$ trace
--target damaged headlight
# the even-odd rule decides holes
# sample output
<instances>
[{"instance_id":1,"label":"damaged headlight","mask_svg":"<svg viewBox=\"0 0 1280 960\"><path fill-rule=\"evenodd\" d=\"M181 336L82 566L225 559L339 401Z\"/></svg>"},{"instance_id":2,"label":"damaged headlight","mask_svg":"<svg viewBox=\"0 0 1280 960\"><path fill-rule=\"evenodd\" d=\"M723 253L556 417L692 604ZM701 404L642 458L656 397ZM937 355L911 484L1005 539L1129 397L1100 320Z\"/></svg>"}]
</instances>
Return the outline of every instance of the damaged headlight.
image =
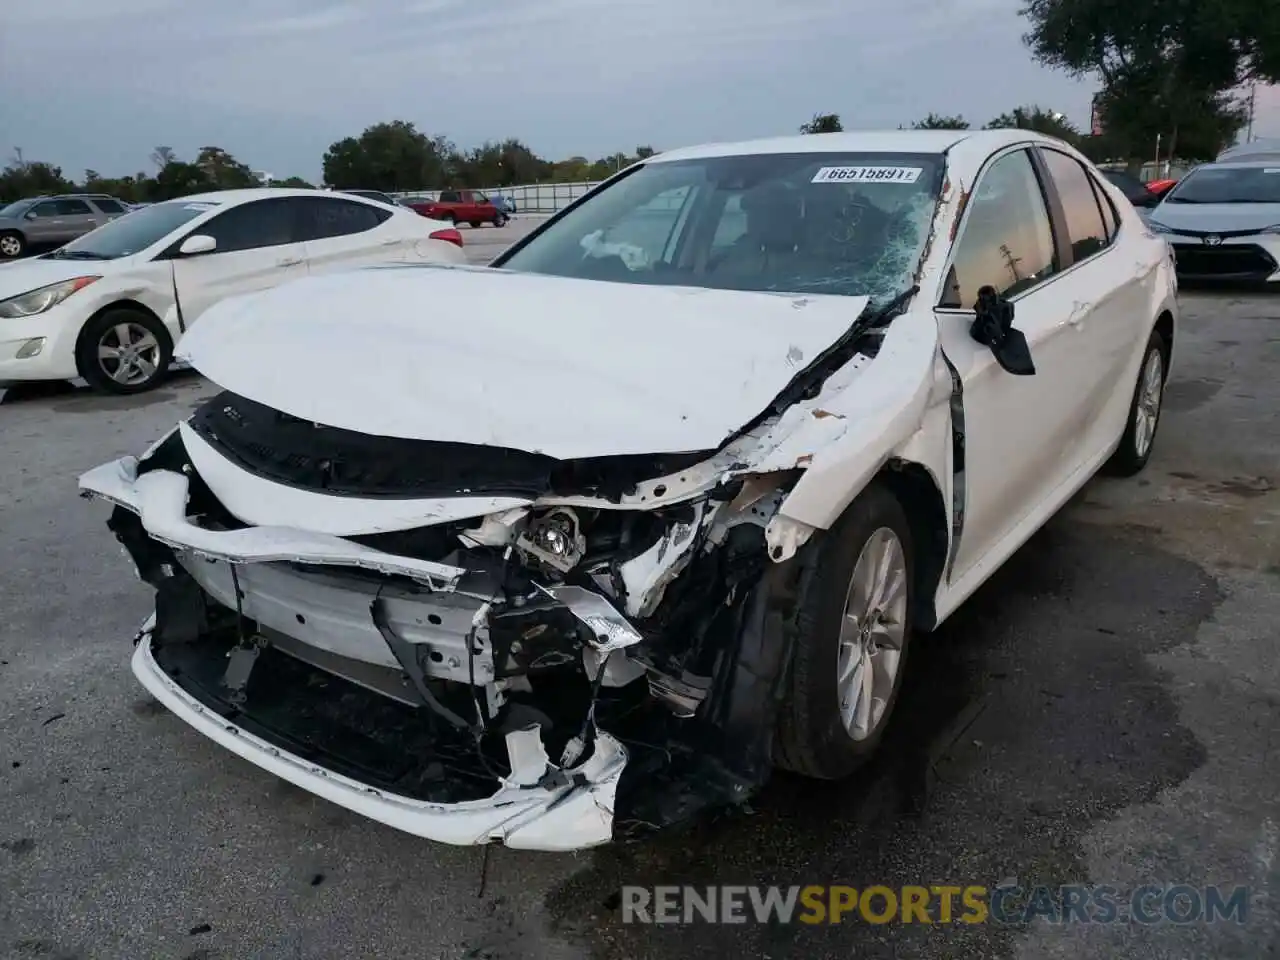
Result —
<instances>
[{"instance_id":1,"label":"damaged headlight","mask_svg":"<svg viewBox=\"0 0 1280 960\"><path fill-rule=\"evenodd\" d=\"M581 561L586 551L586 541L578 515L570 508L558 508L531 519L527 527L517 539L516 547L527 561L535 565L542 564L562 573L567 573Z\"/></svg>"}]
</instances>

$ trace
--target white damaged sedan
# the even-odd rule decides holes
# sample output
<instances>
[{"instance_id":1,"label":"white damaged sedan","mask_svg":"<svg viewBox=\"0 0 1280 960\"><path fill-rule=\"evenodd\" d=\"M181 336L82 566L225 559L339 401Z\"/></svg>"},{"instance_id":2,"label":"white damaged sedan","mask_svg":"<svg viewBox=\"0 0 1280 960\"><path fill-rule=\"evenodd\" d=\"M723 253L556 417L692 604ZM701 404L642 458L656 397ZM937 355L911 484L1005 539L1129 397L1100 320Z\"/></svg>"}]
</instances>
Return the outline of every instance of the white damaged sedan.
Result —
<instances>
[{"instance_id":1,"label":"white damaged sedan","mask_svg":"<svg viewBox=\"0 0 1280 960\"><path fill-rule=\"evenodd\" d=\"M107 463L80 478L82 493L115 505L108 524L156 595L155 613L138 632L132 668L144 686L180 718L231 751L311 792L409 833L446 842L560 850L592 846L751 797L776 765L826 780L849 776L879 743L894 708L913 633L935 629L1103 465L1132 475L1149 459L1176 337L1175 278L1169 248L1095 168L1066 144L1022 130L830 134L694 148L659 155L623 171L507 251L491 267L381 266L308 279L213 306L178 351L222 390L141 457Z\"/></svg>"}]
</instances>

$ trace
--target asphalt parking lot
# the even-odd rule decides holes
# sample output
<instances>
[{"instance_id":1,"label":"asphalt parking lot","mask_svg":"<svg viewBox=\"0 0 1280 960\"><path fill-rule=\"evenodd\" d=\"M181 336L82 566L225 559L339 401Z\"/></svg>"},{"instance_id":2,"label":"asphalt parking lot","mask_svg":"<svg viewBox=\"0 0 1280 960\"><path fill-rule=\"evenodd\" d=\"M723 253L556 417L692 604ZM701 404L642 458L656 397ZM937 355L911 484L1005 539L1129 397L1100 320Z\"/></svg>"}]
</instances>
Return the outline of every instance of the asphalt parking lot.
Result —
<instances>
[{"instance_id":1,"label":"asphalt parking lot","mask_svg":"<svg viewBox=\"0 0 1280 960\"><path fill-rule=\"evenodd\" d=\"M122 453L138 453L212 390L188 374L141 398L103 398L75 390L13 392L0 403L0 611L0 957L221 960L306 958L578 958L781 957L1254 958L1278 955L1280 878L1280 654L1280 434L1273 425L1280 402L1280 297L1255 294L1186 293L1178 358L1154 459L1138 480L1095 480L938 634L917 646L905 698L879 759L854 783L830 787L779 776L748 810L707 819L643 845L561 856L454 848L413 840L290 787L209 743L150 700L129 674L130 637L151 603L105 526L106 508L76 499L77 475ZM1030 884L1248 884L1254 894L1246 923L1205 926L767 926L654 928L622 925L616 899L621 884L992 884L1010 877ZM480 263L515 236L511 229L465 231L470 255Z\"/></svg>"}]
</instances>

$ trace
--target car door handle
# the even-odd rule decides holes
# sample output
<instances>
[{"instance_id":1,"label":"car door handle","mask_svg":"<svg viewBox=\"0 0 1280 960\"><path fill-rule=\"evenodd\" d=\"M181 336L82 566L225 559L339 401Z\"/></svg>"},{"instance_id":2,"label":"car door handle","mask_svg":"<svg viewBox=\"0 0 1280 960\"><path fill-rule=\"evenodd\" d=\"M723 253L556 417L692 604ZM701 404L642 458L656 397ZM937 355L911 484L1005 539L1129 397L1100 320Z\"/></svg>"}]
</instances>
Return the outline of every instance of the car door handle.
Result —
<instances>
[{"instance_id":1,"label":"car door handle","mask_svg":"<svg viewBox=\"0 0 1280 960\"><path fill-rule=\"evenodd\" d=\"M1068 317L1068 322L1073 328L1078 329L1082 326L1089 313L1092 305L1076 301L1073 304L1072 312Z\"/></svg>"},{"instance_id":2,"label":"car door handle","mask_svg":"<svg viewBox=\"0 0 1280 960\"><path fill-rule=\"evenodd\" d=\"M276 260L276 267L285 267L299 265L304 261L299 257L297 258L286 258Z\"/></svg>"}]
</instances>

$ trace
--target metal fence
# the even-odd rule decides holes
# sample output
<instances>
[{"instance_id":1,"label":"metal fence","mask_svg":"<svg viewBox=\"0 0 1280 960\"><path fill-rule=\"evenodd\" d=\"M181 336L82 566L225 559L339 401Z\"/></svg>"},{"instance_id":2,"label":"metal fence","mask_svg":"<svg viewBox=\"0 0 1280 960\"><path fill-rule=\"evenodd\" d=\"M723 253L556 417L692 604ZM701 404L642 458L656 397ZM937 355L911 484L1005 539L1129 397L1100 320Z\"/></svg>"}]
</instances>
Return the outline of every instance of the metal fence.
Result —
<instances>
[{"instance_id":1,"label":"metal fence","mask_svg":"<svg viewBox=\"0 0 1280 960\"><path fill-rule=\"evenodd\" d=\"M479 192L492 196L501 195L512 198L519 213L556 213L597 186L598 182L584 181L580 182L518 185L485 189ZM438 199L440 190L424 190L391 194L397 199L415 198Z\"/></svg>"}]
</instances>

